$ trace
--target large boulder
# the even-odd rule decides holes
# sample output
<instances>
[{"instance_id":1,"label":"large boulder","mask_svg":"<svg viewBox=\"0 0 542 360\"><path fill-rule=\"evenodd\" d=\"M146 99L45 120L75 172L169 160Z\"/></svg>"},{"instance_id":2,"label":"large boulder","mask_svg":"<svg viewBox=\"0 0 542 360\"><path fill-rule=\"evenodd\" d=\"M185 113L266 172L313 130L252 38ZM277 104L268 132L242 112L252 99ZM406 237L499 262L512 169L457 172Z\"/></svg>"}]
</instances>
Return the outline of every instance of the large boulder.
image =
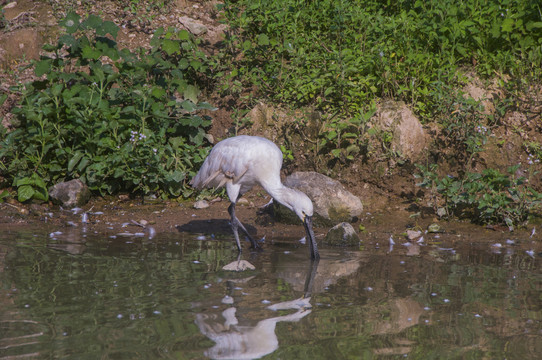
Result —
<instances>
[{"instance_id":1,"label":"large boulder","mask_svg":"<svg viewBox=\"0 0 542 360\"><path fill-rule=\"evenodd\" d=\"M383 103L378 107L376 115L372 123L377 129L391 133L392 137L391 142L391 149L405 159L413 162L419 159L426 147L426 135L420 122L404 102L398 101L398 102L389 100Z\"/></svg>"},{"instance_id":2,"label":"large boulder","mask_svg":"<svg viewBox=\"0 0 542 360\"><path fill-rule=\"evenodd\" d=\"M86 184L84 184L80 179L76 179L65 182L58 183L49 189L49 193L51 200L55 203L67 208L80 207L86 204L89 200L91 196L91 193Z\"/></svg>"},{"instance_id":3,"label":"large boulder","mask_svg":"<svg viewBox=\"0 0 542 360\"><path fill-rule=\"evenodd\" d=\"M324 226L333 226L338 223L355 221L356 217L360 216L363 210L363 206L360 199L344 188L344 186L337 181L326 176L315 172L296 172L287 177L284 181L284 185L304 192L312 201L314 206L314 221L317 225ZM275 218L279 221L298 223L299 219L292 212L281 205L274 202L274 208Z\"/></svg>"}]
</instances>

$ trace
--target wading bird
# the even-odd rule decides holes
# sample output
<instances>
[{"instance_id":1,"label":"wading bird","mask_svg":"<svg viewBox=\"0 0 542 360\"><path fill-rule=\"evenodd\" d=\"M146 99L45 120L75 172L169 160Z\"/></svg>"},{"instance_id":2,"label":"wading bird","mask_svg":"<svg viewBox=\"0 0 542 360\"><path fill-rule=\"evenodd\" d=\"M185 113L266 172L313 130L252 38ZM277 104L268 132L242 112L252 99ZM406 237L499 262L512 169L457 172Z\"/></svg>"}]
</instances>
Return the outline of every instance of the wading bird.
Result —
<instances>
[{"instance_id":1,"label":"wading bird","mask_svg":"<svg viewBox=\"0 0 542 360\"><path fill-rule=\"evenodd\" d=\"M239 252L242 251L238 233L239 228L245 233L251 242L253 248L259 248L257 242L249 235L247 230L235 215L235 206L240 197L257 184L261 185L271 197L294 212L303 222L308 240L311 259L319 259L319 254L312 226L313 204L305 193L285 186L281 183L280 174L283 158L281 150L271 141L262 137L241 135L223 140L214 146L198 173L190 182L196 189L225 187L231 203L228 210L231 217L231 225Z\"/></svg>"}]
</instances>

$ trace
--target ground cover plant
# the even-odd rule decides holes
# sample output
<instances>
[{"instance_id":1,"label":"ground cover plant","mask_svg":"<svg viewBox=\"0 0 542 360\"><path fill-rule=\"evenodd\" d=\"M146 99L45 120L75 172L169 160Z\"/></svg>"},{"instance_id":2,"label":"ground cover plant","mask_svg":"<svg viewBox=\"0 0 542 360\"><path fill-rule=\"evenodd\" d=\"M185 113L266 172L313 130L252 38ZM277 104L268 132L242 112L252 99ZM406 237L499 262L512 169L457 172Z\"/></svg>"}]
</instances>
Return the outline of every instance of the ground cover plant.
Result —
<instances>
[{"instance_id":1,"label":"ground cover plant","mask_svg":"<svg viewBox=\"0 0 542 360\"><path fill-rule=\"evenodd\" d=\"M319 139L315 144L320 155L346 163L368 156L377 149L371 147L371 138L376 138L385 153L389 135L367 126L376 103L385 97L406 101L424 123L435 122L440 130L435 145L442 150L431 161L450 160L458 177L453 181L446 177L437 180L438 194L444 198L448 215L468 214L475 222L488 223L497 222L516 223L524 221L528 213L540 207L539 195L534 189L522 185L522 180L494 169L477 172L472 171L478 155L483 150L494 126L517 99L505 98L495 114L486 113L478 100L467 99L460 90L469 82L468 72L482 79L496 78L509 94L520 94L526 83L540 81L542 73L542 10L539 2L488 1L469 0L459 4L454 1L427 2L421 1L330 1L310 2L289 0L275 1L225 1L224 10L231 29L227 36L228 50L222 62L231 70L223 69L223 90L229 92L248 86L257 88L260 94L286 106L312 106L323 113ZM425 171L429 183L439 167L433 167L434 172ZM462 195L456 196L448 192L460 187ZM482 188L468 185L475 180ZM401 157L388 151L387 157Z\"/></svg>"},{"instance_id":2,"label":"ground cover plant","mask_svg":"<svg viewBox=\"0 0 542 360\"><path fill-rule=\"evenodd\" d=\"M406 102L422 122L437 129L426 168L419 173L435 191L448 216L466 214L478 222L521 222L539 206L538 193L503 169L475 169L486 144L508 111L517 110L534 84L540 84L542 72L542 9L538 1L426 1L326 0L311 2L296 0L225 1L217 5L216 15L227 25L223 42L211 51L185 30L158 29L154 34L150 49L120 49L115 41L117 25L93 15L81 19L73 13L60 22L66 32L55 45L46 45L47 55L33 65L40 79L13 90L22 92L22 102L15 108L14 131L8 132L0 126L0 185L16 187L20 201L31 199L46 200L48 187L58 181L80 178L96 193L113 194L122 191L145 195L156 194L166 197L191 196L188 182L201 163L210 143L206 139L213 107L204 101L200 89L205 88L205 96L234 100L234 133L247 124L243 116L259 100L290 109L314 110L319 113L314 137L303 148L317 171L367 166L386 161L402 167L401 155L390 147L391 133L374 128L370 123L379 103L389 98ZM138 16L122 24L151 34L150 24L160 14L167 14L171 1L148 2L142 1L123 1L125 12ZM505 94L493 113L487 113L479 101L466 98L462 90L473 77L496 84ZM531 138L523 145L534 161L541 159L540 142ZM476 191L487 194L483 200L496 216L479 207ZM447 177L436 164L447 160L454 177ZM295 163L296 147L284 148L288 162ZM470 196L469 202L453 192L457 186ZM512 192L525 201L517 210ZM478 190L467 184L474 179L483 186ZM144 4L153 8L152 16L144 14ZM301 121L290 128L302 128L308 124Z\"/></svg>"},{"instance_id":3,"label":"ground cover plant","mask_svg":"<svg viewBox=\"0 0 542 360\"><path fill-rule=\"evenodd\" d=\"M258 1L225 1L224 9L231 31L227 39L230 50L234 56L242 54L241 60L233 63L233 70L227 73L231 81L238 80L245 84L255 85L264 93L283 103L295 105L313 105L328 113L338 111L342 114L353 116L368 108L375 98L386 97L399 99L413 105L417 113L427 120L438 103L438 96L433 89L435 82L443 82L453 86L461 83L457 68L474 64L477 74L488 76L496 73L540 78L542 54L542 24L540 4L534 1L517 2L509 1L466 1L460 5L451 0L435 2L405 1L384 2L371 0L359 1L337 1L327 0L316 2L288 0L262 0Z\"/></svg>"},{"instance_id":4,"label":"ground cover plant","mask_svg":"<svg viewBox=\"0 0 542 360\"><path fill-rule=\"evenodd\" d=\"M153 36L151 50L137 49L133 51L118 48L114 40L118 30L115 24L93 15L83 19L71 12L61 23L67 33L59 38L57 44L44 46L50 54L35 63L35 72L39 79L21 86L22 101L19 107L13 110L19 122L14 131L3 135L0 145L1 174L17 188L20 202L31 198L47 200L47 187L64 179L79 178L93 190L101 194L111 194L122 191L144 194L161 194L165 196L178 196L191 191L187 184L206 153L205 128L210 125L210 118L200 114L202 110L213 110L212 106L199 100L199 84L206 71L205 57L188 31L158 29Z\"/></svg>"}]
</instances>

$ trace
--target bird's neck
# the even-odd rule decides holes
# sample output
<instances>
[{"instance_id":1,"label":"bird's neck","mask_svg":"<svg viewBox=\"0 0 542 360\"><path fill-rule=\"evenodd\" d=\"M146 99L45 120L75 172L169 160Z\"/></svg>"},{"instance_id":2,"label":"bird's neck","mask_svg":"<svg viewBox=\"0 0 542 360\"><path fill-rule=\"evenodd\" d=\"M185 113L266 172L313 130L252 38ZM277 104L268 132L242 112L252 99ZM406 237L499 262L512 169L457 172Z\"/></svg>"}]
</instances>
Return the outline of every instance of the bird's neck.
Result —
<instances>
[{"instance_id":1,"label":"bird's neck","mask_svg":"<svg viewBox=\"0 0 542 360\"><path fill-rule=\"evenodd\" d=\"M283 185L282 182L278 184L273 184L272 186L268 185L267 186L262 184L267 193L275 200L288 208L293 211L292 200L295 196L295 191L292 189Z\"/></svg>"}]
</instances>

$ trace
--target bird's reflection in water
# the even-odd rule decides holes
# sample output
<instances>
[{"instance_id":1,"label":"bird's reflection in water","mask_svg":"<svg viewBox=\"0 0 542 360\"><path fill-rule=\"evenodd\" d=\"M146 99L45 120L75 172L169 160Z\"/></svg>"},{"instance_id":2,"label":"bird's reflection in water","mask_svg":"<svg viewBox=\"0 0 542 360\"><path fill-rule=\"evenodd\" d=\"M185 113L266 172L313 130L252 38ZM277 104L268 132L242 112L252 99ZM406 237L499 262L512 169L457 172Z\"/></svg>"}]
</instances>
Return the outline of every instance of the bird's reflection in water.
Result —
<instances>
[{"instance_id":1,"label":"bird's reflection in water","mask_svg":"<svg viewBox=\"0 0 542 360\"><path fill-rule=\"evenodd\" d=\"M275 332L276 324L280 322L297 322L312 312L311 298L312 288L318 265L318 260L310 261L310 267L307 274L304 296L298 299L278 303L268 306L267 309L275 311L282 310L295 310L295 312L286 315L267 318L260 321L254 326L240 326L236 317L237 309L233 306L223 311L221 320L218 315L197 314L195 321L201 333L216 343L213 347L204 352L205 356L214 359L253 359L262 357L275 351L279 345L277 336Z\"/></svg>"}]
</instances>

